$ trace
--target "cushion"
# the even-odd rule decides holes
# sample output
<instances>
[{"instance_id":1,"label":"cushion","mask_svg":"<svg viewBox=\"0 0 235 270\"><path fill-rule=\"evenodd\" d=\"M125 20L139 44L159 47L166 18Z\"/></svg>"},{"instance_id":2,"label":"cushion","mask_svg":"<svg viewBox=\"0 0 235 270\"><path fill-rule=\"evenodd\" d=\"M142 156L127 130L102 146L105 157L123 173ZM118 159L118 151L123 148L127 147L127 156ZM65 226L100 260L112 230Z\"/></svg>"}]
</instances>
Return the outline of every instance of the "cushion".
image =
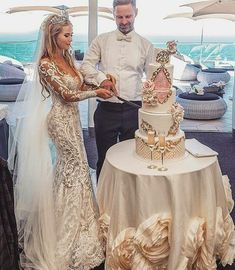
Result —
<instances>
[{"instance_id":1,"label":"cushion","mask_svg":"<svg viewBox=\"0 0 235 270\"><path fill-rule=\"evenodd\" d=\"M219 96L215 94L211 93L204 93L204 95L198 95L195 93L190 93L186 92L186 93L179 94L179 97L184 99L193 100L198 100L202 101L215 100L219 99Z\"/></svg>"},{"instance_id":2,"label":"cushion","mask_svg":"<svg viewBox=\"0 0 235 270\"><path fill-rule=\"evenodd\" d=\"M26 75L26 73L22 70L21 70L13 65L6 64L2 63L0 63L0 79L7 78L17 78L24 79Z\"/></svg>"},{"instance_id":3,"label":"cushion","mask_svg":"<svg viewBox=\"0 0 235 270\"><path fill-rule=\"evenodd\" d=\"M0 79L0 85L7 85L18 84L22 84L24 80L25 79L15 78L3 78L5 79Z\"/></svg>"},{"instance_id":4,"label":"cushion","mask_svg":"<svg viewBox=\"0 0 235 270\"><path fill-rule=\"evenodd\" d=\"M202 66L199 64L191 64L194 66L200 69L202 69Z\"/></svg>"},{"instance_id":5,"label":"cushion","mask_svg":"<svg viewBox=\"0 0 235 270\"><path fill-rule=\"evenodd\" d=\"M206 69L202 69L202 72L213 73L224 73L227 71L225 69L217 68L210 68Z\"/></svg>"},{"instance_id":6,"label":"cushion","mask_svg":"<svg viewBox=\"0 0 235 270\"><path fill-rule=\"evenodd\" d=\"M230 74L224 69L212 68L208 68L210 69L204 69L198 72L197 76L197 80L200 82L202 82L205 84L209 85L214 83L218 83L220 81L224 81L222 82L227 83L230 79Z\"/></svg>"}]
</instances>

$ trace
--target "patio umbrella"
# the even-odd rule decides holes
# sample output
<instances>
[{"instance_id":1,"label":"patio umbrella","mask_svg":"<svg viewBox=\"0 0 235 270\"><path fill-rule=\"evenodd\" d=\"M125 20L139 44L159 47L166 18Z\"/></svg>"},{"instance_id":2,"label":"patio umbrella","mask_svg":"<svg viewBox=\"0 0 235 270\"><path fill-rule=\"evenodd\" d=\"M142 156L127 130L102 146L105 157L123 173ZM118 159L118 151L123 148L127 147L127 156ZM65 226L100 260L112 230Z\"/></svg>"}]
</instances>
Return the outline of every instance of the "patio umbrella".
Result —
<instances>
[{"instance_id":1,"label":"patio umbrella","mask_svg":"<svg viewBox=\"0 0 235 270\"><path fill-rule=\"evenodd\" d=\"M231 21L235 21L235 14L210 14L197 16L193 16L193 13L191 12L184 12L180 13L174 13L167 16L162 19L170 19L181 18L185 18L190 19L195 21L199 20L208 19L223 19ZM203 28L202 26L201 37L200 39L202 45L203 42Z\"/></svg>"},{"instance_id":2,"label":"patio umbrella","mask_svg":"<svg viewBox=\"0 0 235 270\"><path fill-rule=\"evenodd\" d=\"M211 0L207 1L201 1L192 3L188 3L180 6L189 7L193 9L193 17L198 16L212 14L235 14L235 0Z\"/></svg>"},{"instance_id":3,"label":"patio umbrella","mask_svg":"<svg viewBox=\"0 0 235 270\"><path fill-rule=\"evenodd\" d=\"M106 15L102 14L98 14L98 17L100 17L114 21L114 18L111 16ZM88 12L86 13L84 13L72 14L71 17L75 17L88 16Z\"/></svg>"},{"instance_id":4,"label":"patio umbrella","mask_svg":"<svg viewBox=\"0 0 235 270\"><path fill-rule=\"evenodd\" d=\"M10 8L10 9L6 12L10 14L12 13L30 11L40 11L38 10L53 12L51 13L59 14L63 11L65 11L69 14L80 12L87 12L89 11L89 7L88 6L84 6L68 7L63 5L61 6L54 6L56 7L50 6L23 6ZM112 14L112 10L111 8L103 7L99 7L97 8L98 12L109 13L107 14Z\"/></svg>"}]
</instances>

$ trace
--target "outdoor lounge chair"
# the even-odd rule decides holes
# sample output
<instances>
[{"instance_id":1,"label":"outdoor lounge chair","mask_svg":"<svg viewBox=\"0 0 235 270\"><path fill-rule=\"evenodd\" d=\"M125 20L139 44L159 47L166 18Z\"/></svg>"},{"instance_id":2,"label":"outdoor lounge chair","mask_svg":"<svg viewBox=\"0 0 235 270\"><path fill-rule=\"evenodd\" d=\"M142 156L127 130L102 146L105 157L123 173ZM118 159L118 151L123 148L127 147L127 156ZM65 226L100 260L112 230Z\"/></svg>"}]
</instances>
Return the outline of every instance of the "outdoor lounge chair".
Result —
<instances>
[{"instance_id":1,"label":"outdoor lounge chair","mask_svg":"<svg viewBox=\"0 0 235 270\"><path fill-rule=\"evenodd\" d=\"M184 118L189 119L206 120L217 119L222 117L225 113L227 109L227 105L223 98L215 94L210 93L206 93L203 95L198 95L194 93L181 93L176 99L176 100L184 109Z\"/></svg>"},{"instance_id":2,"label":"outdoor lounge chair","mask_svg":"<svg viewBox=\"0 0 235 270\"><path fill-rule=\"evenodd\" d=\"M218 68L210 68L206 69L203 69L198 72L197 76L197 80L200 82L202 82L208 84L208 85L214 83L221 81L225 82L225 83L229 82L230 78L230 74L224 69Z\"/></svg>"},{"instance_id":3,"label":"outdoor lounge chair","mask_svg":"<svg viewBox=\"0 0 235 270\"><path fill-rule=\"evenodd\" d=\"M5 63L0 63L0 101L15 101L17 97L22 84L26 76L26 73L21 69L13 65Z\"/></svg>"},{"instance_id":4,"label":"outdoor lounge chair","mask_svg":"<svg viewBox=\"0 0 235 270\"><path fill-rule=\"evenodd\" d=\"M184 57L183 59L177 57L173 55L171 58L171 64L175 65L174 66L174 74L173 72L174 79L178 80L187 81L196 81L197 79L197 75L200 70L200 66L194 64L193 61L184 61Z\"/></svg>"}]
</instances>

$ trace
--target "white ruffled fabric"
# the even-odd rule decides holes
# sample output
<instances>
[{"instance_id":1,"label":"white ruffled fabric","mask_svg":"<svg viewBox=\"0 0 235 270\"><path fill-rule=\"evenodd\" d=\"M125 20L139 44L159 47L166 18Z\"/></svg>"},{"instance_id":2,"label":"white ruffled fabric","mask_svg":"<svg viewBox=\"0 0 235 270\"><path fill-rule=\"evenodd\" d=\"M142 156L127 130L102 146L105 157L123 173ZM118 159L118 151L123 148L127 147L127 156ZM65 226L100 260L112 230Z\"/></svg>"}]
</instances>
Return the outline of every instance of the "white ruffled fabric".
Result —
<instances>
[{"instance_id":1,"label":"white ruffled fabric","mask_svg":"<svg viewBox=\"0 0 235 270\"><path fill-rule=\"evenodd\" d=\"M169 267L168 263L171 243L171 230L172 222L170 214L164 213L159 213L153 215L143 222L137 228L131 227L125 228L117 235L111 235L110 225L110 217L105 213L100 217L101 228L104 240L106 244L106 269L111 270L137 270L141 269L148 270L163 270ZM204 218L197 216L191 219L187 224L187 229L184 234L184 241L181 255L179 259L176 270L213 270L217 269L216 261L219 260L223 266L232 264L235 259L235 237L234 224L230 215L225 216L226 211L220 207L216 207L213 219L210 222ZM227 176L223 176L223 182L228 211L232 211L234 204L232 197L231 187Z\"/></svg>"},{"instance_id":2,"label":"white ruffled fabric","mask_svg":"<svg viewBox=\"0 0 235 270\"><path fill-rule=\"evenodd\" d=\"M217 207L216 214L216 218L214 234L214 240L209 239L209 244L212 240L215 248L212 250L208 247L207 238L208 234L206 221L204 219L197 217L192 220L189 225L188 230L185 237L185 243L183 251L184 257L182 261L181 261L177 270L202 269L212 270L217 269L216 259L220 259L223 266L226 266L227 264L232 265L235 259L235 237L234 224L232 219L230 215L224 218L222 210L220 207ZM228 210L231 212L233 208L234 204L232 197L231 187L228 176L224 174L223 179L223 183L226 196Z\"/></svg>"},{"instance_id":3,"label":"white ruffled fabric","mask_svg":"<svg viewBox=\"0 0 235 270\"><path fill-rule=\"evenodd\" d=\"M228 176L227 175L223 175L222 177L225 193L227 201L227 206L230 213L231 213L232 210L234 206L234 201L232 197L232 192L231 187Z\"/></svg>"},{"instance_id":4,"label":"white ruffled fabric","mask_svg":"<svg viewBox=\"0 0 235 270\"><path fill-rule=\"evenodd\" d=\"M120 232L113 242L110 252L108 252L109 248L107 246L107 257L106 259L107 269L114 270L124 269L126 270L131 269L135 270L142 269L148 270L161 269L166 269L170 248L169 239L168 239L171 221L169 215L163 213L154 215L141 224L137 229L133 228L128 228ZM109 218L105 213L100 219L102 231L104 232L104 238L107 238L107 226L109 222Z\"/></svg>"}]
</instances>

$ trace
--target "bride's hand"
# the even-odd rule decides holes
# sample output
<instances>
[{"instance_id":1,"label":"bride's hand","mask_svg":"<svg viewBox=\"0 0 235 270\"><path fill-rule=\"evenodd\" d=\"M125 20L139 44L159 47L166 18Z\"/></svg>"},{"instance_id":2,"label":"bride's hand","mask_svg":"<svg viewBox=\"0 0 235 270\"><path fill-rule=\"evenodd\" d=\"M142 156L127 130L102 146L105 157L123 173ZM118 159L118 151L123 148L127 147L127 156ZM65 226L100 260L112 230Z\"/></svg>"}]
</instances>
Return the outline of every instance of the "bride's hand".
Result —
<instances>
[{"instance_id":1,"label":"bride's hand","mask_svg":"<svg viewBox=\"0 0 235 270\"><path fill-rule=\"evenodd\" d=\"M114 97L114 93L111 91L107 89L103 88L99 88L96 90L95 91L98 97L105 99L111 98L113 95Z\"/></svg>"},{"instance_id":2,"label":"bride's hand","mask_svg":"<svg viewBox=\"0 0 235 270\"><path fill-rule=\"evenodd\" d=\"M106 74L107 79L111 81L115 86L116 83L116 79L113 75L109 74Z\"/></svg>"}]
</instances>

